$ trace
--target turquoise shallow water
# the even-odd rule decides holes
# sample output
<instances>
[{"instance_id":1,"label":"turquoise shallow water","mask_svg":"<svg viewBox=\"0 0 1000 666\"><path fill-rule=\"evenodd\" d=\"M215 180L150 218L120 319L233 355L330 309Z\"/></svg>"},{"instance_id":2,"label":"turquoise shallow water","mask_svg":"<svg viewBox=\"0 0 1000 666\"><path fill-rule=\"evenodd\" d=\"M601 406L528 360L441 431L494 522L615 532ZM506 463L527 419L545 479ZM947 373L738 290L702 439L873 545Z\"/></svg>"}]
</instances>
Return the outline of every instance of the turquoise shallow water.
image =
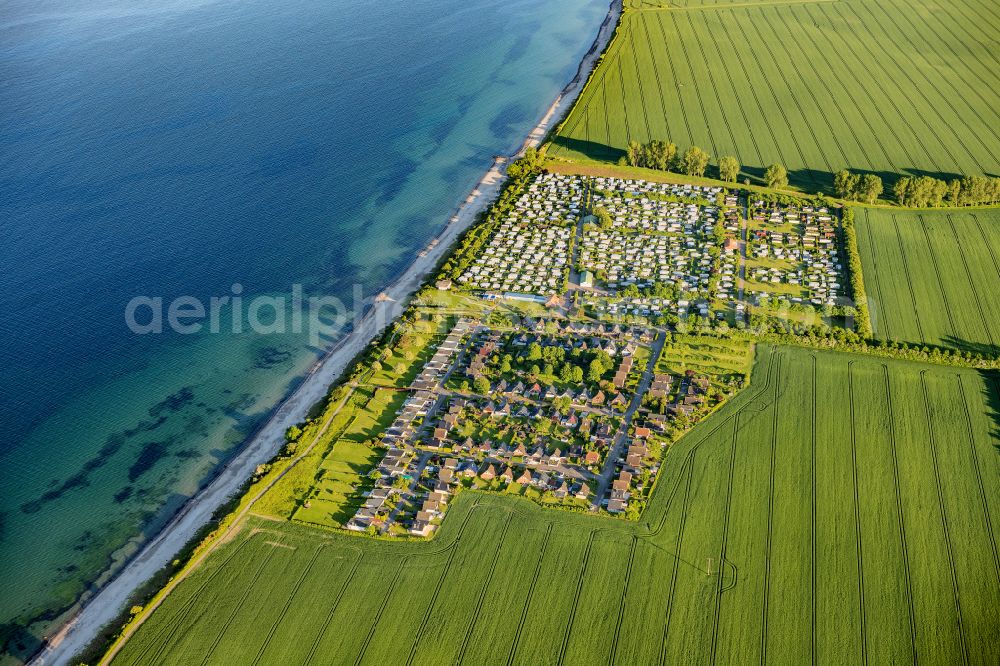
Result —
<instances>
[{"instance_id":1,"label":"turquoise shallow water","mask_svg":"<svg viewBox=\"0 0 1000 666\"><path fill-rule=\"evenodd\" d=\"M322 351L301 334L133 335L125 324L124 307L133 296L225 295L239 282L247 296L286 293L300 283L308 294L333 294L350 303L354 283L370 296L402 269L439 229L497 153L514 149L575 70L608 7L605 0L320 1L132 0L0 0L0 389L0 624L9 649L21 653L47 628L36 620L64 609L118 555L126 555L144 533L152 532L233 452Z\"/></svg>"}]
</instances>

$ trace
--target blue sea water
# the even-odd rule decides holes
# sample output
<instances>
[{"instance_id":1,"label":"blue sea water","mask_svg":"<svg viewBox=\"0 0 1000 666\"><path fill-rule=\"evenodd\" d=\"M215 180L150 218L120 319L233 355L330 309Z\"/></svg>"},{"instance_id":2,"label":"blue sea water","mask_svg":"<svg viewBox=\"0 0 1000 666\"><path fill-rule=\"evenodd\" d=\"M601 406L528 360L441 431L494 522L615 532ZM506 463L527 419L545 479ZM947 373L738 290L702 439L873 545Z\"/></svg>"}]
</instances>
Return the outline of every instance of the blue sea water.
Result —
<instances>
[{"instance_id":1,"label":"blue sea water","mask_svg":"<svg viewBox=\"0 0 1000 666\"><path fill-rule=\"evenodd\" d=\"M286 294L298 283L310 294L336 295L350 304L355 283L369 296L394 277L439 230L497 153L513 150L574 72L607 9L607 0L109 0L0 0L0 563L0 637L22 654L110 563L131 553L141 536L152 532L234 452L323 350L301 334L134 335L125 324L125 304L136 295L207 298L228 294L237 282L246 296Z\"/></svg>"}]
</instances>

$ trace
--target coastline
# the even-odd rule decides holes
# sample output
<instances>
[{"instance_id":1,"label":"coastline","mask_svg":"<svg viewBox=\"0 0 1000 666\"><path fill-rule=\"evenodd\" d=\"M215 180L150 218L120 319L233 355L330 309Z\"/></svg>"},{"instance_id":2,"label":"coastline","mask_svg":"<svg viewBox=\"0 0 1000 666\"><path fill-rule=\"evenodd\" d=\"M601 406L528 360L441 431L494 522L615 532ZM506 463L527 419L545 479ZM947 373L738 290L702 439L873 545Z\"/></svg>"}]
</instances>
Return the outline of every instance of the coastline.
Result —
<instances>
[{"instance_id":1,"label":"coastline","mask_svg":"<svg viewBox=\"0 0 1000 666\"><path fill-rule=\"evenodd\" d=\"M575 75L560 92L514 154L508 157L497 157L440 231L396 279L381 292L385 297L374 302L355 327L314 364L293 392L280 402L269 419L199 492L195 495L101 587L72 616L48 641L44 649L32 658L31 664L65 664L86 648L107 624L116 620L135 590L166 566L212 517L214 513L238 492L257 466L271 459L282 448L286 427L303 421L313 405L323 399L351 362L405 310L409 300L444 258L451 253L457 240L496 199L505 183L507 163L530 148L539 146L554 127L566 117L612 38L622 11L622 0L611 0L608 12L598 29L596 39L581 60Z\"/></svg>"}]
</instances>

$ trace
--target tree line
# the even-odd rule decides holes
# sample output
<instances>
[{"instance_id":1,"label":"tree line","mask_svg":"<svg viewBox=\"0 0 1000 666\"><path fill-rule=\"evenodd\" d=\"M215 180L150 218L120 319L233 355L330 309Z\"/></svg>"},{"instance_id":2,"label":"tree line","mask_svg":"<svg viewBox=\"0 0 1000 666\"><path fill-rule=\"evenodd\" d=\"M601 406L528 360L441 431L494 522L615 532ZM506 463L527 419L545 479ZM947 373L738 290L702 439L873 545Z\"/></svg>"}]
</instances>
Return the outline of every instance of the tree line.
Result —
<instances>
[{"instance_id":1,"label":"tree line","mask_svg":"<svg viewBox=\"0 0 1000 666\"><path fill-rule=\"evenodd\" d=\"M983 176L967 176L947 181L929 176L910 177L904 176L897 180L892 189L893 196L899 205L911 207L936 207L945 205L956 206L984 205L1000 203L1000 178L991 178ZM874 204L883 192L882 178L874 174L860 174L841 169L834 177L834 190L839 198Z\"/></svg>"},{"instance_id":2,"label":"tree line","mask_svg":"<svg viewBox=\"0 0 1000 666\"><path fill-rule=\"evenodd\" d=\"M637 141L630 141L627 146L625 155L619 160L620 164L681 173L690 176L703 177L712 157L698 146L691 146L681 154L677 145L668 140L653 140L644 144ZM735 156L727 155L719 158L717 165L719 180L732 183L737 181L741 168L740 162ZM788 186L788 175L786 167L779 164L772 164L766 169L764 179L769 188L782 188Z\"/></svg>"}]
</instances>

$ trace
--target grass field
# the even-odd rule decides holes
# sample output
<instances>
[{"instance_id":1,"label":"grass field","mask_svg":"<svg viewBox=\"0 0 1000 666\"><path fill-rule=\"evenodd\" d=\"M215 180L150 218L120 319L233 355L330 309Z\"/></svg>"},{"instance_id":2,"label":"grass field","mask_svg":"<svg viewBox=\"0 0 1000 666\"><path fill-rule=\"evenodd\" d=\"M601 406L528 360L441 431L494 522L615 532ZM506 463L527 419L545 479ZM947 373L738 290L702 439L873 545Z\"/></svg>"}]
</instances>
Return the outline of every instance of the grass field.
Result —
<instances>
[{"instance_id":1,"label":"grass field","mask_svg":"<svg viewBox=\"0 0 1000 666\"><path fill-rule=\"evenodd\" d=\"M698 144L714 157L736 154L748 176L759 177L766 166L777 161L788 167L792 183L816 189L831 186L831 173L846 167L880 173L891 181L897 172L944 177L953 174L1000 174L1000 52L996 36L1000 27L1000 6L985 0L925 0L774 2L628 0L618 35L548 151L556 158L617 160L629 140L671 139L682 148Z\"/></svg>"},{"instance_id":2,"label":"grass field","mask_svg":"<svg viewBox=\"0 0 1000 666\"><path fill-rule=\"evenodd\" d=\"M177 588L125 646L116 663L470 663L577 664L720 663L995 663L995 638L1000 619L998 418L1000 378L972 371L801 349L760 346L751 386L668 451L662 480L639 524L542 509L525 500L466 492L457 498L437 538L427 543L393 543L318 531L292 523L251 518L238 534Z\"/></svg>"},{"instance_id":3,"label":"grass field","mask_svg":"<svg viewBox=\"0 0 1000 666\"><path fill-rule=\"evenodd\" d=\"M970 351L995 354L1000 352L1000 300L997 295L1000 284L1000 210L920 212L873 209L858 209L856 215L858 241L875 333L878 338L941 345Z\"/></svg>"}]
</instances>

